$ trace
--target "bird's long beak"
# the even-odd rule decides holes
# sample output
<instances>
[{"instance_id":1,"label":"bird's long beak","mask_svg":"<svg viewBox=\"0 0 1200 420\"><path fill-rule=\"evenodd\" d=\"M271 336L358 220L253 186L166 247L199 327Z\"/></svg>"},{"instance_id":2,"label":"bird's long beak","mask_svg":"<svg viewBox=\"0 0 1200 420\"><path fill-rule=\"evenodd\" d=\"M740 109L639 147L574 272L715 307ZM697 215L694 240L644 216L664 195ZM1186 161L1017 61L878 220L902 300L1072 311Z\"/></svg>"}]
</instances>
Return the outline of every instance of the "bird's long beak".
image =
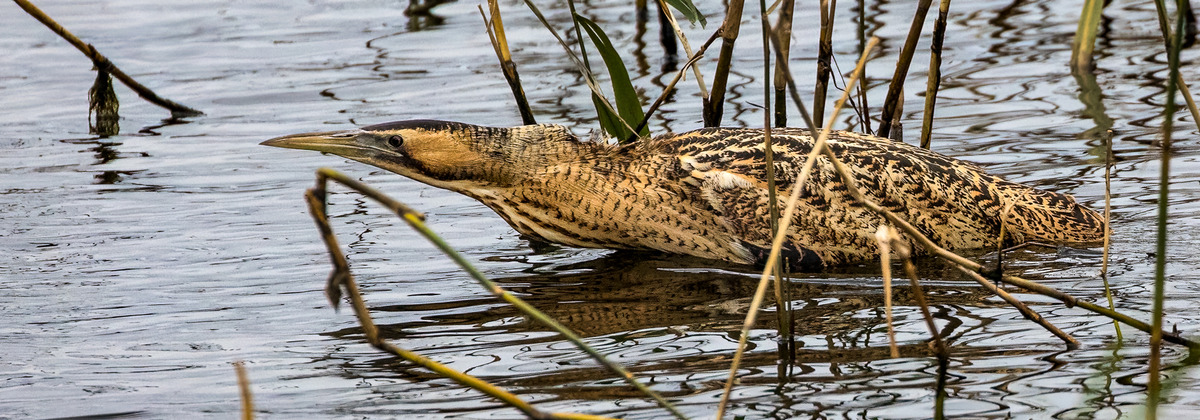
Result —
<instances>
[{"instance_id":1,"label":"bird's long beak","mask_svg":"<svg viewBox=\"0 0 1200 420\"><path fill-rule=\"evenodd\" d=\"M296 134L278 137L262 142L262 145L285 148L309 150L344 155L368 148L358 142L359 130L347 130L343 131L319 132Z\"/></svg>"}]
</instances>

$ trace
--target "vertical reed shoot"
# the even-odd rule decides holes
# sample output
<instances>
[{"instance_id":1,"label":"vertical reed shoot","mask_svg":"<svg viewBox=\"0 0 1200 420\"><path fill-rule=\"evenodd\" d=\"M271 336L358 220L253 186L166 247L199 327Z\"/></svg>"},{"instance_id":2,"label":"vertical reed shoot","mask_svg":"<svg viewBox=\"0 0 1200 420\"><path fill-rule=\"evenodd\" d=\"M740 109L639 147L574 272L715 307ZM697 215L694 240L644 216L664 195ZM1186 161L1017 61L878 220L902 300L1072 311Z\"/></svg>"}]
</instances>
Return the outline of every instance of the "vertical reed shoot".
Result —
<instances>
[{"instance_id":1,"label":"vertical reed shoot","mask_svg":"<svg viewBox=\"0 0 1200 420\"><path fill-rule=\"evenodd\" d=\"M720 126L722 118L724 101L728 80L731 69L731 61L735 43L740 31L740 24L745 0L730 0L726 11L726 15L720 30L722 44L713 80L710 97L704 102L703 118L705 127L716 127Z\"/></svg>"},{"instance_id":2,"label":"vertical reed shoot","mask_svg":"<svg viewBox=\"0 0 1200 420\"><path fill-rule=\"evenodd\" d=\"M778 18L775 29L776 33L769 35L779 40L779 47L782 58L778 59L775 66L774 87L775 91L774 102L775 117L774 125L781 128L787 126L787 109L786 86L788 82L785 73L785 63L778 62L788 60L790 56L790 44L795 4L795 0L782 0Z\"/></svg>"},{"instance_id":3,"label":"vertical reed shoot","mask_svg":"<svg viewBox=\"0 0 1200 420\"><path fill-rule=\"evenodd\" d=\"M836 0L821 0L819 4L820 12L820 30L814 99L813 108L814 121L818 124L817 128L821 128L821 124L823 117L830 78L832 57L832 38L833 26L836 4Z\"/></svg>"},{"instance_id":4,"label":"vertical reed shoot","mask_svg":"<svg viewBox=\"0 0 1200 420\"><path fill-rule=\"evenodd\" d=\"M880 117L880 126L876 134L881 137L890 137L893 120L897 112L904 84L926 16L933 0L919 0L918 6L904 45L897 63L895 71L890 84Z\"/></svg>"},{"instance_id":5,"label":"vertical reed shoot","mask_svg":"<svg viewBox=\"0 0 1200 420\"><path fill-rule=\"evenodd\" d=\"M502 72L513 94L522 118L523 124L528 125L537 124L522 85L515 64L512 60L497 0L488 0L490 18L479 5L480 14L484 16L485 27L501 66Z\"/></svg>"},{"instance_id":6,"label":"vertical reed shoot","mask_svg":"<svg viewBox=\"0 0 1200 420\"><path fill-rule=\"evenodd\" d=\"M936 100L941 81L942 49L947 25L948 11L951 0L941 0L937 19L935 21L931 50L930 63L927 84L920 143L920 147L927 149L930 148L933 119L936 107Z\"/></svg>"}]
</instances>

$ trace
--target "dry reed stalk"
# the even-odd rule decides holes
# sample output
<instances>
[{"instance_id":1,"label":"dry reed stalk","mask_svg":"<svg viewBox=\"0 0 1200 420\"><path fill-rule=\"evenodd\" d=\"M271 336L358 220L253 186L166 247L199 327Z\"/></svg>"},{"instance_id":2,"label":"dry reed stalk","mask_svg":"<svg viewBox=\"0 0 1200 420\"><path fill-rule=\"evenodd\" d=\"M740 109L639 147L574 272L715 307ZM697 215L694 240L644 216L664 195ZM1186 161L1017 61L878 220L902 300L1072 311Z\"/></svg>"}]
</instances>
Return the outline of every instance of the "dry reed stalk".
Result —
<instances>
[{"instance_id":1,"label":"dry reed stalk","mask_svg":"<svg viewBox=\"0 0 1200 420\"><path fill-rule=\"evenodd\" d=\"M821 0L819 4L820 14L820 29L818 45L818 54L813 105L813 114L815 122L820 123L824 115L825 105L832 68L832 38L833 26L836 4L836 0Z\"/></svg>"},{"instance_id":2,"label":"dry reed stalk","mask_svg":"<svg viewBox=\"0 0 1200 420\"><path fill-rule=\"evenodd\" d=\"M864 77L859 81L860 85L858 89L858 101L856 109L858 113L860 132L868 134L873 134L870 127L869 108L867 95L868 85L868 78ZM858 12L858 23L856 33L858 44L858 52L861 56L867 42L866 25L866 13L865 15L866 4L865 0L858 0L857 6Z\"/></svg>"},{"instance_id":3,"label":"dry reed stalk","mask_svg":"<svg viewBox=\"0 0 1200 420\"><path fill-rule=\"evenodd\" d=\"M247 372L242 361L237 361L233 363L239 388L239 392L241 405L241 420L253 420L254 416L254 407L250 383Z\"/></svg>"},{"instance_id":4,"label":"dry reed stalk","mask_svg":"<svg viewBox=\"0 0 1200 420\"><path fill-rule=\"evenodd\" d=\"M183 117L205 115L200 111L161 97L151 90L130 77L97 50L93 45L85 43L56 22L41 10L27 0L14 0L15 3L33 17L71 44L88 57L99 71L105 72L115 77L146 101L170 111L173 117Z\"/></svg>"},{"instance_id":5,"label":"dry reed stalk","mask_svg":"<svg viewBox=\"0 0 1200 420\"><path fill-rule=\"evenodd\" d=\"M942 49L947 25L948 11L951 0L940 0L938 18L935 21L931 50L930 64L927 85L920 143L920 147L927 149L931 148L931 134L937 94L940 87L941 79Z\"/></svg>"},{"instance_id":6,"label":"dry reed stalk","mask_svg":"<svg viewBox=\"0 0 1200 420\"><path fill-rule=\"evenodd\" d=\"M774 267L779 261L780 251L798 204L798 201L818 156L825 145L835 119L845 104L851 90L847 89L837 102L828 123L816 138L815 144L807 156L799 176L791 189L780 224L772 242L772 246L742 327L738 347L734 355L721 400L718 407L716 419L722 418L726 409L736 377L736 373L744 353L750 332L757 320L758 312L763 300ZM852 86L860 75L867 56L865 52L846 86ZM868 53L879 42L874 37L869 44Z\"/></svg>"},{"instance_id":7,"label":"dry reed stalk","mask_svg":"<svg viewBox=\"0 0 1200 420\"><path fill-rule=\"evenodd\" d=\"M729 0L725 17L719 32L722 38L722 45L714 76L710 95L703 103L703 118L705 127L719 127L722 119L725 93L731 68L731 61L735 43L739 34L744 0Z\"/></svg>"},{"instance_id":8,"label":"dry reed stalk","mask_svg":"<svg viewBox=\"0 0 1200 420\"><path fill-rule=\"evenodd\" d=\"M1115 305L1108 279L1108 269L1110 257L1111 239L1111 169L1114 157L1112 147L1113 130L1107 130L1103 138L1105 145L1105 195L1104 226L1103 251L1101 273L1101 277L1104 284L1105 294L1110 309L1115 311ZM1118 341L1123 341L1123 338L1119 323L1114 320L1113 322Z\"/></svg>"},{"instance_id":9,"label":"dry reed stalk","mask_svg":"<svg viewBox=\"0 0 1200 420\"><path fill-rule=\"evenodd\" d=\"M760 0L760 19L762 27L764 111L763 115L764 145L764 162L766 171L768 195L769 221L772 237L778 232L779 220L779 213L775 177L775 171L771 133L772 125L771 99L772 89L771 85L765 82L771 77L771 47L770 43L771 33L767 8L765 0ZM784 290L787 284L784 278L783 262L779 260L774 267L775 275L774 295L776 300L777 330L786 343L795 343L791 333L790 319L791 313L788 301L784 299ZM785 358L790 357L792 347L788 344Z\"/></svg>"},{"instance_id":10,"label":"dry reed stalk","mask_svg":"<svg viewBox=\"0 0 1200 420\"><path fill-rule=\"evenodd\" d=\"M628 371L585 343L577 334L518 297L505 290L478 271L475 267L423 223L424 216L408 206L365 184L329 168L317 169L315 186L306 191L305 199L335 268L329 276L326 291L336 309L343 289L348 295L367 340L372 346L412 362L470 388L475 389L518 409L532 418L597 419L601 417L569 413L544 413L514 395L480 379L447 367L413 352L394 346L381 337L371 317L331 227L326 210L327 183L332 180L372 199L399 216L411 227L451 259L496 298L509 304L528 317L552 329L645 395L651 397L676 418L686 419L669 401L639 381Z\"/></svg>"},{"instance_id":11,"label":"dry reed stalk","mask_svg":"<svg viewBox=\"0 0 1200 420\"><path fill-rule=\"evenodd\" d=\"M696 57L702 54L718 35L720 31L716 31L698 52L693 53L686 36L679 27L677 22L670 7L667 6L664 0L657 0L660 9L669 22L677 37L684 48L685 53L690 57ZM697 82L702 102L708 98L708 91L705 85L702 73L697 66L692 68Z\"/></svg>"},{"instance_id":12,"label":"dry reed stalk","mask_svg":"<svg viewBox=\"0 0 1200 420\"><path fill-rule=\"evenodd\" d=\"M1085 0L1075 35L1072 42L1072 49L1071 66L1073 70L1089 70L1095 67L1094 57L1095 41L1098 35L1103 9L1106 2L1102 0Z\"/></svg>"},{"instance_id":13,"label":"dry reed stalk","mask_svg":"<svg viewBox=\"0 0 1200 420\"><path fill-rule=\"evenodd\" d=\"M515 64L512 60L497 0L488 0L490 17L484 13L482 6L478 6L485 23L485 27L501 66L502 72L513 94L524 124L529 125L537 124L522 85Z\"/></svg>"},{"instance_id":14,"label":"dry reed stalk","mask_svg":"<svg viewBox=\"0 0 1200 420\"><path fill-rule=\"evenodd\" d=\"M781 58L777 59L775 70L775 75L773 80L775 93L774 98L774 108L775 112L774 125L781 128L787 126L787 117L786 86L788 82L785 72L785 65L778 62L788 60L790 56L790 44L795 4L795 0L781 0L779 17L775 26L775 33L770 35L779 41L779 47Z\"/></svg>"},{"instance_id":15,"label":"dry reed stalk","mask_svg":"<svg viewBox=\"0 0 1200 420\"><path fill-rule=\"evenodd\" d=\"M916 301L932 337L933 348L940 362L945 364L949 357L949 351L948 347L938 331L924 293L917 276L915 266L911 260L911 248L909 244L902 240L893 227L887 225L885 234L890 243L890 247L894 249L902 261L905 272L910 281L910 285L913 290L914 300Z\"/></svg>"},{"instance_id":16,"label":"dry reed stalk","mask_svg":"<svg viewBox=\"0 0 1200 420\"><path fill-rule=\"evenodd\" d=\"M918 6L890 84L880 117L880 126L876 133L880 137L890 138L893 119L897 113L897 108L903 85L907 75L926 16L933 0L919 0Z\"/></svg>"},{"instance_id":17,"label":"dry reed stalk","mask_svg":"<svg viewBox=\"0 0 1200 420\"><path fill-rule=\"evenodd\" d=\"M881 274L883 281L883 287L885 311L885 316L887 327L887 334L889 341L890 358L899 358L900 354L896 340L893 318L891 263L890 257L892 252L890 248L891 239L889 236L887 227L881 224L877 231L876 237L879 248L881 270Z\"/></svg>"}]
</instances>

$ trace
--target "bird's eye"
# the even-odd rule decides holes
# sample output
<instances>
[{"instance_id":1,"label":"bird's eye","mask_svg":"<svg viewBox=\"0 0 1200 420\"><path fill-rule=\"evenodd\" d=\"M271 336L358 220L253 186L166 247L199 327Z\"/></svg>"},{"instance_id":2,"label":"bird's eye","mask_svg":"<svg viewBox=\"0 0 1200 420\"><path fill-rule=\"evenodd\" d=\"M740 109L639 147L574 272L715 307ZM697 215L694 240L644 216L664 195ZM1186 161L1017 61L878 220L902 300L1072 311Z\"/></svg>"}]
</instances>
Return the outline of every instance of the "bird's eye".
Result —
<instances>
[{"instance_id":1,"label":"bird's eye","mask_svg":"<svg viewBox=\"0 0 1200 420\"><path fill-rule=\"evenodd\" d=\"M404 139L399 135L392 135L387 139L387 143L394 148L398 148L403 145Z\"/></svg>"}]
</instances>

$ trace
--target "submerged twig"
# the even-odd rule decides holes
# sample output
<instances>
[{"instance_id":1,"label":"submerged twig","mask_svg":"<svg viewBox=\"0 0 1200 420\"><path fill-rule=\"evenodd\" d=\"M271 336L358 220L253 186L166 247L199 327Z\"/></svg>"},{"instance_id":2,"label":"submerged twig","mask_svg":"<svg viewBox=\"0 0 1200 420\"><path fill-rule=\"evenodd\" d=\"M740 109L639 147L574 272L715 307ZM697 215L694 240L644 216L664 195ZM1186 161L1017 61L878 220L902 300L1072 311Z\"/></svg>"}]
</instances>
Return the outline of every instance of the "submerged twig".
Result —
<instances>
[{"instance_id":1,"label":"submerged twig","mask_svg":"<svg viewBox=\"0 0 1200 420\"><path fill-rule=\"evenodd\" d=\"M311 212L334 263L334 269L330 276L327 292L332 288L346 291L350 299L368 342L377 348L403 358L486 394L520 410L532 418L601 418L577 414L543 413L514 395L472 376L447 367L415 353L392 345L380 336L359 291L331 228L325 208L326 185L331 180L346 186L374 200L398 215L410 226L450 258L495 297L510 304L530 318L552 329L644 394L652 398L677 418L685 418L671 403L639 381L628 371L585 343L582 338L560 323L499 286L481 273L468 261L425 225L421 214L377 190L332 169L322 168L316 172L316 185L305 194ZM330 296L336 308L340 294Z\"/></svg>"},{"instance_id":2,"label":"submerged twig","mask_svg":"<svg viewBox=\"0 0 1200 420\"><path fill-rule=\"evenodd\" d=\"M92 45L84 42L68 31L41 10L27 0L13 0L16 4L44 25L74 46L91 60L98 70L112 75L144 99L151 103L171 111L173 117L182 117L203 115L203 112L160 97L150 89L142 85L125 73L103 55Z\"/></svg>"}]
</instances>

